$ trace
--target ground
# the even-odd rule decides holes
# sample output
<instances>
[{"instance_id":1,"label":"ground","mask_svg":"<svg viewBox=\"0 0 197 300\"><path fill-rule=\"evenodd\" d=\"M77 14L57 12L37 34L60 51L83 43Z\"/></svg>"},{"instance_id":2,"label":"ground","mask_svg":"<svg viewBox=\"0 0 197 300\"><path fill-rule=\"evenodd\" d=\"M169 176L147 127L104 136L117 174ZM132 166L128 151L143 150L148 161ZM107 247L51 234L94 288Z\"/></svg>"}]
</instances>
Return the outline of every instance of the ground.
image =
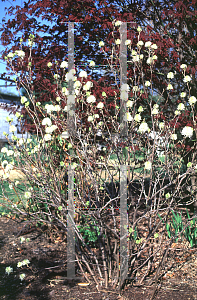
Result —
<instances>
[{"instance_id":1,"label":"ground","mask_svg":"<svg viewBox=\"0 0 197 300\"><path fill-rule=\"evenodd\" d=\"M38 299L63 300L87 300L91 299L98 300L113 300L117 299L124 300L128 299L145 300L151 299L154 287L144 285L140 287L129 285L122 291L110 290L106 291L103 286L97 287L93 284L85 286L78 285L86 281L82 279L72 281L66 279L66 270L65 266L66 258L66 243L63 238L54 236L49 237L47 233L46 229L42 228L42 230L35 227L27 228L22 224L4 217L0 217L0 299L12 299L21 300L25 299L30 300ZM161 281L157 292L154 299L183 300L197 300L197 249L189 248L182 260L177 264L176 268L171 270ZM30 263L28 267L17 268L17 263L25 259L29 259ZM5 268L9 266L13 267L13 272L8 275L5 272ZM19 278L20 273L25 273L26 277L22 282ZM20 242L20 237L29 238L29 242Z\"/></svg>"}]
</instances>

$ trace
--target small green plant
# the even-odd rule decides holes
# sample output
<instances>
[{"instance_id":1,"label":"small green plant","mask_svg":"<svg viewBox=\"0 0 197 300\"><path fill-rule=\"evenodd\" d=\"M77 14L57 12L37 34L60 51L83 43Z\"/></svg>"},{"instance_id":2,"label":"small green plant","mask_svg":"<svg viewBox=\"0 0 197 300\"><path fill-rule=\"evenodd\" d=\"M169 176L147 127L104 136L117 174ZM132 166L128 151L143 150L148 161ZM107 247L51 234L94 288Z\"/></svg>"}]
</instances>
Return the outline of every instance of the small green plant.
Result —
<instances>
[{"instance_id":1,"label":"small green plant","mask_svg":"<svg viewBox=\"0 0 197 300\"><path fill-rule=\"evenodd\" d=\"M166 223L166 227L167 233L169 238L175 238L176 243L177 242L179 237L178 236L179 233L182 232L181 237L185 236L186 240L189 241L189 242L191 246L192 247L197 245L197 218L195 218L190 221L190 225L189 225L183 230L185 221L184 223L182 219L182 214L177 212L177 215L176 213L172 211L173 216L172 217L172 222L168 223ZM188 222L191 218L188 212L188 210L186 210L187 212L187 216L188 220L185 220ZM159 218L164 222L162 219L160 215L159 214Z\"/></svg>"},{"instance_id":2,"label":"small green plant","mask_svg":"<svg viewBox=\"0 0 197 300\"><path fill-rule=\"evenodd\" d=\"M192 247L197 245L197 218L194 218L194 219L190 221L190 225L185 229L184 233L185 237L189 242L191 246ZM187 212L188 220L190 220L190 215L189 217L188 209Z\"/></svg>"},{"instance_id":3,"label":"small green plant","mask_svg":"<svg viewBox=\"0 0 197 300\"><path fill-rule=\"evenodd\" d=\"M82 225L79 225L77 226L84 239L85 243L90 246L95 247L98 240L99 233L99 227L96 225L91 224L91 222L92 220L88 217L84 215L82 215ZM87 225L88 224L90 225Z\"/></svg>"}]
</instances>

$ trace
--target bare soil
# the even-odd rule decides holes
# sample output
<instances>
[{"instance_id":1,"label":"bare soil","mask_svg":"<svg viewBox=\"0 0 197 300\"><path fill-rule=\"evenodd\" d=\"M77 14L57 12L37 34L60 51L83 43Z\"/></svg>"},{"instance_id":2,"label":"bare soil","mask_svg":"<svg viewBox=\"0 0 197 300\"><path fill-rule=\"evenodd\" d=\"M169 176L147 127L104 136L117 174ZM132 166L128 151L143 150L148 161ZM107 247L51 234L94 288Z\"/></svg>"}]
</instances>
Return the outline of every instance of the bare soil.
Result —
<instances>
[{"instance_id":1,"label":"bare soil","mask_svg":"<svg viewBox=\"0 0 197 300\"><path fill-rule=\"evenodd\" d=\"M14 220L4 217L0 217L0 299L14 299L18 300L29 299L68 300L87 300L91 299L98 300L113 300L118 299L122 300L131 299L142 300L151 299L154 290L154 286L148 286L144 285L139 287L134 284L127 285L122 291L107 289L101 286L97 287L93 284L81 287L80 283L85 283L85 279L80 279L80 275L77 270L76 280L69 280L66 278L67 274L66 269L66 241L63 236L50 235L46 228L29 227L22 223L18 223ZM176 267L166 274L160 282L156 293L154 299L193 300L197 300L197 249L188 249L183 257L177 263ZM28 267L17 268L17 263L25 259L29 259L30 263ZM14 270L9 276L5 272L5 268L10 265ZM20 237L29 238L29 242L20 243ZM22 282L19 278L20 273L25 273L26 277Z\"/></svg>"}]
</instances>

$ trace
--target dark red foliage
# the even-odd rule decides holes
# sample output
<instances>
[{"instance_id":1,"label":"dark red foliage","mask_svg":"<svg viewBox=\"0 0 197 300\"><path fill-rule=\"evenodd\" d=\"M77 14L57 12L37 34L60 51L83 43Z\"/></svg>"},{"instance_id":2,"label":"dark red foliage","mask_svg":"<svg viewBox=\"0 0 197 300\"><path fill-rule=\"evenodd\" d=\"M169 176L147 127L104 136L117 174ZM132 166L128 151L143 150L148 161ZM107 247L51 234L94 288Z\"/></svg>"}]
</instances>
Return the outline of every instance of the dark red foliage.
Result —
<instances>
[{"instance_id":1,"label":"dark red foliage","mask_svg":"<svg viewBox=\"0 0 197 300\"><path fill-rule=\"evenodd\" d=\"M176 79L178 83L177 87L169 93L164 93L164 98L168 99L168 107L163 107L159 120L166 120L166 109L176 110L177 103L172 102L173 97L177 96L184 90L183 81L183 76L179 75L181 63L187 64L186 74L192 74L191 95L196 95L197 90L196 81L197 61L196 10L196 1L169 1L165 0L155 1L129 1L125 3L121 1L108 1L77 0L73 1L59 0L30 0L23 3L23 7L9 8L7 13L12 17L7 23L3 23L1 30L1 40L6 49L2 57L9 52L20 48L20 37L24 38L23 49L27 54L22 65L15 63L15 69L21 73L24 80L27 71L29 49L25 44L30 34L34 34L36 46L32 49L32 75L34 86L34 90L38 96L38 101L45 102L55 98L56 86L53 82L51 71L47 66L48 62L68 60L68 47L67 43L68 35L68 22L75 22L75 65L87 65L89 61L93 59L97 65L107 65L106 59L98 45L102 39L105 43L105 51L111 52L111 45L113 41L113 19L120 20L127 23L127 38L132 40L134 46L137 42L137 33L136 29L138 25L148 26L141 34L141 40L155 42L159 48L154 52L158 57L153 74L154 89L161 93L167 85L166 75L170 71L177 72ZM94 79L95 93L96 99L102 99L102 91L106 91L107 97L114 96L114 92L111 88L115 81L110 82L110 77L100 79L100 75L87 70L89 75ZM189 123L190 114L186 112L179 120L175 127L178 129ZM150 71L145 60L143 66L145 79L150 79ZM133 68L128 65L128 80L133 77ZM147 100L147 94L142 94L139 98L139 104ZM114 107L114 103L110 102L110 109ZM119 34L115 32L114 37L118 38ZM51 69L55 74L55 68ZM105 112L107 117L107 105ZM41 23L38 18L43 19ZM175 126L172 121L171 126Z\"/></svg>"}]
</instances>

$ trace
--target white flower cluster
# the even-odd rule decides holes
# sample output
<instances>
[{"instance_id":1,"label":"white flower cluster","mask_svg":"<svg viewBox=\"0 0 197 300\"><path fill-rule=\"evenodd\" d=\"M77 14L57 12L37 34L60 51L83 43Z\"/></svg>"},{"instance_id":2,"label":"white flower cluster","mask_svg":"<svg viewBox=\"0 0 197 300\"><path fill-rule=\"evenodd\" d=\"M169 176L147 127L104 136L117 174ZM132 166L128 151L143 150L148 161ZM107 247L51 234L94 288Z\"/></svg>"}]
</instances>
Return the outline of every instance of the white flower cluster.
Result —
<instances>
[{"instance_id":1,"label":"white flower cluster","mask_svg":"<svg viewBox=\"0 0 197 300\"><path fill-rule=\"evenodd\" d=\"M152 165L151 161L146 161L145 164L144 168L147 170L151 170L152 166Z\"/></svg>"},{"instance_id":2,"label":"white flower cluster","mask_svg":"<svg viewBox=\"0 0 197 300\"><path fill-rule=\"evenodd\" d=\"M83 87L83 90L87 91L87 90L91 89L92 86L93 88L93 82L89 81L87 81Z\"/></svg>"},{"instance_id":3,"label":"white flower cluster","mask_svg":"<svg viewBox=\"0 0 197 300\"><path fill-rule=\"evenodd\" d=\"M158 104L154 104L152 112L152 115L157 115L159 112L158 107L160 106Z\"/></svg>"},{"instance_id":4,"label":"white flower cluster","mask_svg":"<svg viewBox=\"0 0 197 300\"><path fill-rule=\"evenodd\" d=\"M14 162L8 163L8 161L4 160L1 165L4 171L3 176L2 174L3 179L7 180L5 179L9 178L11 170L13 170L14 166Z\"/></svg>"},{"instance_id":5,"label":"white flower cluster","mask_svg":"<svg viewBox=\"0 0 197 300\"><path fill-rule=\"evenodd\" d=\"M47 104L45 105L45 109L46 109L48 114L50 114L52 111L59 112L61 109L60 105L58 105Z\"/></svg>"},{"instance_id":6,"label":"white flower cluster","mask_svg":"<svg viewBox=\"0 0 197 300\"><path fill-rule=\"evenodd\" d=\"M185 126L182 131L181 133L183 136L191 138L193 134L193 128L189 126Z\"/></svg>"},{"instance_id":7,"label":"white flower cluster","mask_svg":"<svg viewBox=\"0 0 197 300\"><path fill-rule=\"evenodd\" d=\"M144 133L149 131L150 130L147 123L146 122L142 122L139 127L138 131L141 133Z\"/></svg>"},{"instance_id":8,"label":"white flower cluster","mask_svg":"<svg viewBox=\"0 0 197 300\"><path fill-rule=\"evenodd\" d=\"M195 96L191 96L189 99L189 101L188 101L191 106L193 106L197 101L196 97Z\"/></svg>"},{"instance_id":9,"label":"white flower cluster","mask_svg":"<svg viewBox=\"0 0 197 300\"><path fill-rule=\"evenodd\" d=\"M87 97L87 102L90 103L94 103L96 100L95 96L93 95L91 95Z\"/></svg>"}]
</instances>

